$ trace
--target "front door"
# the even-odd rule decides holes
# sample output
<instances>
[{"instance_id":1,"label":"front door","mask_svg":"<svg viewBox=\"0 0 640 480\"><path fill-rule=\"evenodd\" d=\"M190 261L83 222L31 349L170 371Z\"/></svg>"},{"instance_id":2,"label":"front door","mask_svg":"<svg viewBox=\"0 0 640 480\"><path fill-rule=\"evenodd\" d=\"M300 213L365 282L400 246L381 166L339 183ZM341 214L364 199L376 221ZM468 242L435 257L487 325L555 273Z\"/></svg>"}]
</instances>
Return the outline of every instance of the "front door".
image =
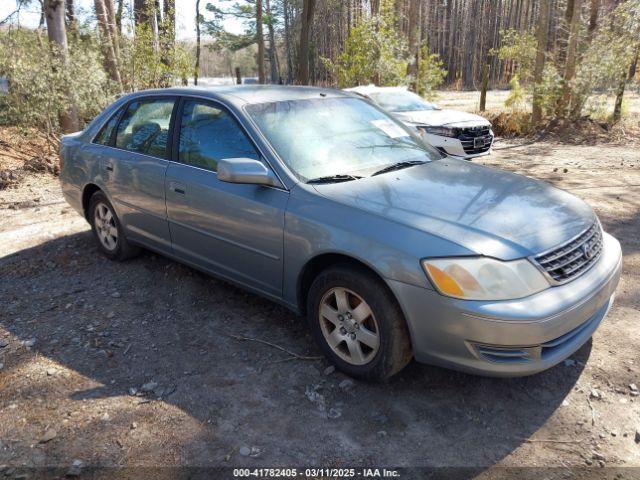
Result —
<instances>
[{"instance_id":1,"label":"front door","mask_svg":"<svg viewBox=\"0 0 640 480\"><path fill-rule=\"evenodd\" d=\"M282 291L282 271L284 216L288 195L286 190L265 186L227 183L219 181L216 173L218 160L229 158L249 158L261 160L258 152L236 120L222 105L205 100L185 98L176 125L179 130L174 154L178 163L171 162L166 173L166 202L173 249L175 254L219 275L280 298Z\"/></svg>"},{"instance_id":2,"label":"front door","mask_svg":"<svg viewBox=\"0 0 640 480\"><path fill-rule=\"evenodd\" d=\"M133 100L127 107L118 125L113 143L108 154L101 158L101 167L107 180L108 192L115 205L118 216L129 237L161 250L170 251L170 240L165 201L165 175L168 164L168 140L172 113L176 100L173 96Z\"/></svg>"}]
</instances>

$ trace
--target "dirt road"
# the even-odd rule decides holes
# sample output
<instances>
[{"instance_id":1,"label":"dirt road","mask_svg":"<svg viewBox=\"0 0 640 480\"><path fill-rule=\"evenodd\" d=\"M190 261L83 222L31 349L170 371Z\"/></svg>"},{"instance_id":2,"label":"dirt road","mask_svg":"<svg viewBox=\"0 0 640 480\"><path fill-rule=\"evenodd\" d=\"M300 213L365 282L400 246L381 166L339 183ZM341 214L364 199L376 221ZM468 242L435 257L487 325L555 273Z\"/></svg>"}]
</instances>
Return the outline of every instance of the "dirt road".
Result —
<instances>
[{"instance_id":1,"label":"dirt road","mask_svg":"<svg viewBox=\"0 0 640 480\"><path fill-rule=\"evenodd\" d=\"M578 195L594 206L605 228L623 242L624 269L615 307L592 340L568 361L536 376L516 379L481 378L414 363L386 385L352 381L337 372L325 374L325 360L300 360L261 342L238 339L243 336L270 342L302 356L320 355L302 323L291 313L272 303L149 252L128 263L111 263L96 252L87 224L64 203L53 175L31 175L19 187L0 190L0 464L12 475L23 466L70 466L75 459L85 466L150 466L155 465L228 466L467 466L479 472L498 466L640 466L640 348L640 151L613 146L571 146L542 143L523 145L498 141L494 154L482 162L547 180Z\"/></svg>"}]
</instances>

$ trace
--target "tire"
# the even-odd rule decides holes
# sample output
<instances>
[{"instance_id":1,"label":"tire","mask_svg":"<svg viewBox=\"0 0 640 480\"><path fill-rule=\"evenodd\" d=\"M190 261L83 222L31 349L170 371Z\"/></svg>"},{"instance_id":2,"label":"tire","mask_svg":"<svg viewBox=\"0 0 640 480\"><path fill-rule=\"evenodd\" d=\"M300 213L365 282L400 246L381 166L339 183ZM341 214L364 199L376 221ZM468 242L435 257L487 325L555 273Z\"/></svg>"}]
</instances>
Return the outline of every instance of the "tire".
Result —
<instances>
[{"instance_id":1,"label":"tire","mask_svg":"<svg viewBox=\"0 0 640 480\"><path fill-rule=\"evenodd\" d=\"M412 358L411 343L405 320L397 302L388 288L380 279L367 271L350 265L338 265L321 272L312 283L309 291L307 303L307 316L314 337L325 355L336 368L353 377L376 380L387 379L404 368ZM377 341L373 338L370 334L377 334Z\"/></svg>"},{"instance_id":2,"label":"tire","mask_svg":"<svg viewBox=\"0 0 640 480\"><path fill-rule=\"evenodd\" d=\"M92 196L89 203L89 209L88 216L94 237L97 243L98 247L105 256L112 260L119 261L123 261L135 256L140 253L140 248L129 243L126 238L123 229L115 211L106 196L102 191L97 191Z\"/></svg>"}]
</instances>

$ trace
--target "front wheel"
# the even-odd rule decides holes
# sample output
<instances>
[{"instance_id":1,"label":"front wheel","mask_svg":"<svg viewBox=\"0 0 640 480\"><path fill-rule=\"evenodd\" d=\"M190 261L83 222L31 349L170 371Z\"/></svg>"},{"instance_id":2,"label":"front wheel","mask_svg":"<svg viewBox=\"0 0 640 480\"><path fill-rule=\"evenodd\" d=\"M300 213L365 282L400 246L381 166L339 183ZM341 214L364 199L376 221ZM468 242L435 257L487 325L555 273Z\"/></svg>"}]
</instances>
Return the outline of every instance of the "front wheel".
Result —
<instances>
[{"instance_id":1,"label":"front wheel","mask_svg":"<svg viewBox=\"0 0 640 480\"><path fill-rule=\"evenodd\" d=\"M314 280L309 292L307 309L308 317L314 337L331 363L344 372L354 377L376 379L385 379L400 371L410 360L412 356L409 336L403 315L395 299L386 286L375 276L363 269L349 266L337 266L324 271Z\"/></svg>"}]
</instances>

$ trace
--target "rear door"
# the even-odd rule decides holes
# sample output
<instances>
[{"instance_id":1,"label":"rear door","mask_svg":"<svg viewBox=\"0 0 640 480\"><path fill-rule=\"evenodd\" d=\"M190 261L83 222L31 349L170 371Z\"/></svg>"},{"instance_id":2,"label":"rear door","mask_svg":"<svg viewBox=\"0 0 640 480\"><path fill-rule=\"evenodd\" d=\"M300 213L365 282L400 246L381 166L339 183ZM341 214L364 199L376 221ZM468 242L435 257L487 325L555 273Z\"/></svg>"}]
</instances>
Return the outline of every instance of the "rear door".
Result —
<instances>
[{"instance_id":1,"label":"rear door","mask_svg":"<svg viewBox=\"0 0 640 480\"><path fill-rule=\"evenodd\" d=\"M108 155L102 155L101 165L106 181L109 194L122 224L131 240L138 240L153 248L166 251L171 251L171 245L166 210L164 186L170 148L169 141L173 111L177 103L176 97L142 97L129 102L119 121L111 140L112 148L108 149Z\"/></svg>"},{"instance_id":2,"label":"rear door","mask_svg":"<svg viewBox=\"0 0 640 480\"><path fill-rule=\"evenodd\" d=\"M218 274L279 298L282 292L282 265L284 216L288 195L287 190L264 186L219 182L216 172L218 161L225 158L250 158L263 161L254 145L231 112L221 104L206 100L186 97L182 101L177 120L173 159L166 172L166 204L174 253L186 260Z\"/></svg>"}]
</instances>

